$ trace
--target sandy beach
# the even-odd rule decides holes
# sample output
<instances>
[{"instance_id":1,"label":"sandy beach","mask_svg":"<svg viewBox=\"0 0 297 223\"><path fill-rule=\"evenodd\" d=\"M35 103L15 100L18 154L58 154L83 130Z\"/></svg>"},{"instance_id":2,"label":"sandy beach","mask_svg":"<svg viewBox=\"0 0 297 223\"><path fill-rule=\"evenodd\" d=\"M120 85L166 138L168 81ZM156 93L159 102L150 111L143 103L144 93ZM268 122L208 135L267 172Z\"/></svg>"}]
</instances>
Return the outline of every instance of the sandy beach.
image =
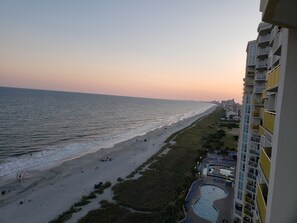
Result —
<instances>
[{"instance_id":1,"label":"sandy beach","mask_svg":"<svg viewBox=\"0 0 297 223\"><path fill-rule=\"evenodd\" d=\"M155 130L142 136L138 136L134 138L116 145L112 148L102 149L95 153L87 155L77 159L68 161L52 169L44 171L37 171L29 173L24 179L5 182L0 182L1 190L7 193L0 195L0 223L45 223L55 218L56 216L69 209L71 205L79 200L82 195L89 194L93 189L95 184L101 181L109 181L114 185L117 181L118 177L124 178L135 169L160 150L169 136L178 131L190 125L195 121L213 111L214 107L207 111L196 116L183 120L172 125ZM104 195L104 199L112 199L112 194L111 190L107 190ZM101 159L109 160L104 162Z\"/></svg>"}]
</instances>

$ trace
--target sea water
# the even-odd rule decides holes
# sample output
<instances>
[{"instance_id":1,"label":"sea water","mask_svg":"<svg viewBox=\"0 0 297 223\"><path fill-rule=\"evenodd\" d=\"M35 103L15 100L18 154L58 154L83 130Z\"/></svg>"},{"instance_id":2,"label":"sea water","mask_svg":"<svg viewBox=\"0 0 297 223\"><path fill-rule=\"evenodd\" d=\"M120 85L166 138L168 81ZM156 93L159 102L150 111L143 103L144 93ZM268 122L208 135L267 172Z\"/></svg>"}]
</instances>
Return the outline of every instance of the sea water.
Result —
<instances>
[{"instance_id":1,"label":"sea water","mask_svg":"<svg viewBox=\"0 0 297 223\"><path fill-rule=\"evenodd\" d=\"M110 148L115 144L164 126L169 125L184 119L204 112L215 105L209 103L192 101L177 101L114 96L65 92L23 89L0 87L0 178L12 177L21 171L48 168L69 159L75 158L105 148Z\"/></svg>"}]
</instances>

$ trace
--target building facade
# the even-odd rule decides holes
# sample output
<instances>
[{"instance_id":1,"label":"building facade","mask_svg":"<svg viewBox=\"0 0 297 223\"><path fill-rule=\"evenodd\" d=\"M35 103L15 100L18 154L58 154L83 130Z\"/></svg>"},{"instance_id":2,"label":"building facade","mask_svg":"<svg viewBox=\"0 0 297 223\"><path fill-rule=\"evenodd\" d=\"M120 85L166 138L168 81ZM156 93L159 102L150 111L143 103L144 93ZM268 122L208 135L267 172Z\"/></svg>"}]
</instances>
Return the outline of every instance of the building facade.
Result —
<instances>
[{"instance_id":1,"label":"building facade","mask_svg":"<svg viewBox=\"0 0 297 223\"><path fill-rule=\"evenodd\" d=\"M246 73L244 80L243 111L238 152L238 159L234 199L234 222L247 222L276 223L281 222L292 223L297 222L297 148L297 41L297 1L285 0L261 0L260 8L264 23L260 23L258 30L258 36L256 40L248 43ZM255 63L248 63L255 57ZM251 48L256 44L256 52Z\"/></svg>"}]
</instances>

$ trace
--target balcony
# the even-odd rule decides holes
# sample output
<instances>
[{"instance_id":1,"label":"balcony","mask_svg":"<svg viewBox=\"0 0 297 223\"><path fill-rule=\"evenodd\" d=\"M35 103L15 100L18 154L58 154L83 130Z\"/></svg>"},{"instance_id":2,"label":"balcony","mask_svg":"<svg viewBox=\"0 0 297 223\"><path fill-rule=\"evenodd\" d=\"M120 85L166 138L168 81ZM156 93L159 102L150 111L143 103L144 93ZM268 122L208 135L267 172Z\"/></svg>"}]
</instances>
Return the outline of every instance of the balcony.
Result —
<instances>
[{"instance_id":1,"label":"balcony","mask_svg":"<svg viewBox=\"0 0 297 223\"><path fill-rule=\"evenodd\" d=\"M265 134L265 130L262 126L261 124L259 127L259 134L260 136L264 136Z\"/></svg>"},{"instance_id":2,"label":"balcony","mask_svg":"<svg viewBox=\"0 0 297 223\"><path fill-rule=\"evenodd\" d=\"M261 22L258 26L257 30L259 34L263 35L269 33L271 31L272 27L272 25L267 23Z\"/></svg>"},{"instance_id":3,"label":"balcony","mask_svg":"<svg viewBox=\"0 0 297 223\"><path fill-rule=\"evenodd\" d=\"M248 173L247 176L249 178L252 180L256 180L256 176L253 174L252 173Z\"/></svg>"},{"instance_id":4,"label":"balcony","mask_svg":"<svg viewBox=\"0 0 297 223\"><path fill-rule=\"evenodd\" d=\"M274 55L272 57L272 65L276 66L277 65L279 64L280 56Z\"/></svg>"},{"instance_id":5,"label":"balcony","mask_svg":"<svg viewBox=\"0 0 297 223\"><path fill-rule=\"evenodd\" d=\"M266 48L258 48L258 52L257 57L261 57L268 56L270 49L269 47L264 47ZM270 42L270 38L269 36L269 40Z\"/></svg>"},{"instance_id":6,"label":"balcony","mask_svg":"<svg viewBox=\"0 0 297 223\"><path fill-rule=\"evenodd\" d=\"M251 141L255 143L259 143L260 142L260 138L257 136L252 136L251 139ZM258 130L257 128L256 130ZM259 128L259 125L258 126Z\"/></svg>"},{"instance_id":7,"label":"balcony","mask_svg":"<svg viewBox=\"0 0 297 223\"><path fill-rule=\"evenodd\" d=\"M247 185L246 189L255 194L256 192L256 188L250 185Z\"/></svg>"},{"instance_id":8,"label":"balcony","mask_svg":"<svg viewBox=\"0 0 297 223\"><path fill-rule=\"evenodd\" d=\"M253 213L249 210L248 209L244 209L244 213L250 217L251 219L253 217Z\"/></svg>"},{"instance_id":9,"label":"balcony","mask_svg":"<svg viewBox=\"0 0 297 223\"><path fill-rule=\"evenodd\" d=\"M271 162L270 158L271 156L271 147L263 147L265 148L261 148L260 159L259 164L265 177L267 181L268 182L269 182L270 170Z\"/></svg>"},{"instance_id":10,"label":"balcony","mask_svg":"<svg viewBox=\"0 0 297 223\"><path fill-rule=\"evenodd\" d=\"M246 202L254 206L254 200L252 198L247 195L245 197L245 202Z\"/></svg>"},{"instance_id":11,"label":"balcony","mask_svg":"<svg viewBox=\"0 0 297 223\"><path fill-rule=\"evenodd\" d=\"M263 43L269 43L270 41L270 34L266 34L266 35L259 36L258 43L259 45Z\"/></svg>"},{"instance_id":12,"label":"balcony","mask_svg":"<svg viewBox=\"0 0 297 223\"><path fill-rule=\"evenodd\" d=\"M256 64L256 69L266 69L267 67L267 59L263 60L258 60Z\"/></svg>"},{"instance_id":13,"label":"balcony","mask_svg":"<svg viewBox=\"0 0 297 223\"><path fill-rule=\"evenodd\" d=\"M256 81L265 81L266 80L266 76L265 73L258 73L257 75L256 73L255 80Z\"/></svg>"},{"instance_id":14,"label":"balcony","mask_svg":"<svg viewBox=\"0 0 297 223\"><path fill-rule=\"evenodd\" d=\"M236 214L241 217L242 216L242 212L236 209L235 210L235 214Z\"/></svg>"},{"instance_id":15,"label":"balcony","mask_svg":"<svg viewBox=\"0 0 297 223\"><path fill-rule=\"evenodd\" d=\"M262 100L260 99L254 99L253 103L254 102L253 104L256 105L262 105Z\"/></svg>"},{"instance_id":16,"label":"balcony","mask_svg":"<svg viewBox=\"0 0 297 223\"><path fill-rule=\"evenodd\" d=\"M260 117L260 113L259 110L254 110L253 113L253 117Z\"/></svg>"},{"instance_id":17,"label":"balcony","mask_svg":"<svg viewBox=\"0 0 297 223\"><path fill-rule=\"evenodd\" d=\"M245 78L242 80L244 81L244 85L253 85L254 83L253 79L249 79Z\"/></svg>"},{"instance_id":18,"label":"balcony","mask_svg":"<svg viewBox=\"0 0 297 223\"><path fill-rule=\"evenodd\" d=\"M262 94L261 98L264 99L268 98L265 88L262 92Z\"/></svg>"},{"instance_id":19,"label":"balcony","mask_svg":"<svg viewBox=\"0 0 297 223\"><path fill-rule=\"evenodd\" d=\"M281 52L282 40L283 33L282 31L278 31L274 39L272 50L273 49L274 56L275 55L276 55L280 56Z\"/></svg>"},{"instance_id":20,"label":"balcony","mask_svg":"<svg viewBox=\"0 0 297 223\"><path fill-rule=\"evenodd\" d=\"M267 91L271 91L278 87L279 81L280 71L280 67L279 65L276 67L268 73L267 81L266 85L266 89Z\"/></svg>"},{"instance_id":21,"label":"balcony","mask_svg":"<svg viewBox=\"0 0 297 223\"><path fill-rule=\"evenodd\" d=\"M256 130L260 129L259 128L259 124L256 124L252 123L251 125L251 129Z\"/></svg>"},{"instance_id":22,"label":"balcony","mask_svg":"<svg viewBox=\"0 0 297 223\"><path fill-rule=\"evenodd\" d=\"M249 71L246 71L246 76L254 77L253 76L255 75L255 71L251 70L247 70Z\"/></svg>"},{"instance_id":23,"label":"balcony","mask_svg":"<svg viewBox=\"0 0 297 223\"><path fill-rule=\"evenodd\" d=\"M258 163L255 161L250 160L248 164L249 164L249 166L256 168L258 167Z\"/></svg>"},{"instance_id":24,"label":"balcony","mask_svg":"<svg viewBox=\"0 0 297 223\"><path fill-rule=\"evenodd\" d=\"M264 118L264 114L265 110L264 108L260 108L260 117L263 118Z\"/></svg>"},{"instance_id":25,"label":"balcony","mask_svg":"<svg viewBox=\"0 0 297 223\"><path fill-rule=\"evenodd\" d=\"M274 129L275 113L273 112L264 111L263 122L263 127L269 131L269 132L273 134Z\"/></svg>"},{"instance_id":26,"label":"balcony","mask_svg":"<svg viewBox=\"0 0 297 223\"><path fill-rule=\"evenodd\" d=\"M267 186L264 184L259 184L257 188L257 204L260 217L262 223L265 223L266 215L267 198L268 190Z\"/></svg>"},{"instance_id":27,"label":"balcony","mask_svg":"<svg viewBox=\"0 0 297 223\"><path fill-rule=\"evenodd\" d=\"M276 35L279 31L279 27L278 26L274 26L271 31L270 36L270 42L269 46L272 46L274 41L274 39Z\"/></svg>"}]
</instances>

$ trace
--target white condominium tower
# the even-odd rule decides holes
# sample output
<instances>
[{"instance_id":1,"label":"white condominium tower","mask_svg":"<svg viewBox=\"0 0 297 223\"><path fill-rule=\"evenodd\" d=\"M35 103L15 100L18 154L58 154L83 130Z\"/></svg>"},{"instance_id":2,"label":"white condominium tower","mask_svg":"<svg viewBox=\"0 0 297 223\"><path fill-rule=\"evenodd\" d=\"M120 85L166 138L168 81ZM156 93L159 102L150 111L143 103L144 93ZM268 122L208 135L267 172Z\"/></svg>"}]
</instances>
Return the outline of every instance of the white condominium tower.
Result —
<instances>
[{"instance_id":1,"label":"white condominium tower","mask_svg":"<svg viewBox=\"0 0 297 223\"><path fill-rule=\"evenodd\" d=\"M247 52L246 72L244 80L244 88L241 127L238 150L238 158L234 199L234 218L235 222L297 223L297 217L297 0L261 0L260 9L264 23L259 23L257 39L248 43Z\"/></svg>"}]
</instances>

